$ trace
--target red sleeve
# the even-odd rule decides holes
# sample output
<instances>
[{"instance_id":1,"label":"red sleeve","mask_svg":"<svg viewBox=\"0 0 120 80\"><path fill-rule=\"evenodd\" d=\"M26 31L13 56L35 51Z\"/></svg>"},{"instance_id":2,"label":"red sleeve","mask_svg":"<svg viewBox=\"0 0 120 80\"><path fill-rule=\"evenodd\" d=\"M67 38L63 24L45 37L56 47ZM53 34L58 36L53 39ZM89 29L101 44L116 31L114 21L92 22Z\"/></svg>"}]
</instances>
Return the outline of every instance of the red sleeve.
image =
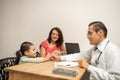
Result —
<instances>
[{"instance_id":1,"label":"red sleeve","mask_svg":"<svg viewBox=\"0 0 120 80\"><path fill-rule=\"evenodd\" d=\"M48 47L48 45L47 41L42 41L44 42L41 42L40 46L44 46L42 47L46 48Z\"/></svg>"}]
</instances>

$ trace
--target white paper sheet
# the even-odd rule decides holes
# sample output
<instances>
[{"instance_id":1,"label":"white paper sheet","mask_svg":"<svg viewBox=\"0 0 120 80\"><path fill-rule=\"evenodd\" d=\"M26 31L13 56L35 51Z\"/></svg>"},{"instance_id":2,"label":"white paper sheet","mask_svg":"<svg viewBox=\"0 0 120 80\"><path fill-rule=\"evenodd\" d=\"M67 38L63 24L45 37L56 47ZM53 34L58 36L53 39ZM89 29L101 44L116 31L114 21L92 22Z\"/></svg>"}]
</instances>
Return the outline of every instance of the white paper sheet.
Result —
<instances>
[{"instance_id":1,"label":"white paper sheet","mask_svg":"<svg viewBox=\"0 0 120 80\"><path fill-rule=\"evenodd\" d=\"M65 61L63 62L55 62L55 66L64 66L71 67L78 66L80 65L76 62L73 62Z\"/></svg>"}]
</instances>

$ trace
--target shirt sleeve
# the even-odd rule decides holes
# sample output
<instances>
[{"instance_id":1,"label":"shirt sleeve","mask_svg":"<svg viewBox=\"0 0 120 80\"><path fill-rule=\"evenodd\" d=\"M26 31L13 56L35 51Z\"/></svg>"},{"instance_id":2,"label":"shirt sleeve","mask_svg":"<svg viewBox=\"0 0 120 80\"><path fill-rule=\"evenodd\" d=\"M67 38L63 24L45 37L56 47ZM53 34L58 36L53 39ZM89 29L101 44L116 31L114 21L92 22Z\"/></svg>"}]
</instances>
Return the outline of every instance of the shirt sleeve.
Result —
<instances>
[{"instance_id":1,"label":"shirt sleeve","mask_svg":"<svg viewBox=\"0 0 120 80\"><path fill-rule=\"evenodd\" d=\"M48 47L47 41L42 41L44 42L41 42L40 46L44 46L42 47L46 48Z\"/></svg>"},{"instance_id":2,"label":"shirt sleeve","mask_svg":"<svg viewBox=\"0 0 120 80\"><path fill-rule=\"evenodd\" d=\"M44 60L44 58L42 57L30 58L24 56L22 57L21 57L20 61L21 63L30 62L43 62Z\"/></svg>"},{"instance_id":3,"label":"shirt sleeve","mask_svg":"<svg viewBox=\"0 0 120 80\"><path fill-rule=\"evenodd\" d=\"M64 55L66 56L61 56L60 58L63 62L63 60L68 61L77 61L81 58L81 54L79 53L73 53L75 54Z\"/></svg>"},{"instance_id":4,"label":"shirt sleeve","mask_svg":"<svg viewBox=\"0 0 120 80\"><path fill-rule=\"evenodd\" d=\"M91 76L91 80L120 80L120 73L114 72L116 73L112 72L108 72L100 68L95 67L91 65L90 65L87 70L90 72Z\"/></svg>"},{"instance_id":5,"label":"shirt sleeve","mask_svg":"<svg viewBox=\"0 0 120 80\"><path fill-rule=\"evenodd\" d=\"M120 52L119 54L120 51L119 50L115 50L111 51L108 50L106 54L108 54L105 62L106 66L106 70L101 68L90 65L87 70L90 72L91 76L91 80L120 80L120 63L119 65L120 57Z\"/></svg>"},{"instance_id":6,"label":"shirt sleeve","mask_svg":"<svg viewBox=\"0 0 120 80\"><path fill-rule=\"evenodd\" d=\"M63 56L60 57L61 60L72 61L77 61L81 59L86 59L88 62L90 59L90 54L91 50L87 51L84 51L80 53L76 53Z\"/></svg>"}]
</instances>

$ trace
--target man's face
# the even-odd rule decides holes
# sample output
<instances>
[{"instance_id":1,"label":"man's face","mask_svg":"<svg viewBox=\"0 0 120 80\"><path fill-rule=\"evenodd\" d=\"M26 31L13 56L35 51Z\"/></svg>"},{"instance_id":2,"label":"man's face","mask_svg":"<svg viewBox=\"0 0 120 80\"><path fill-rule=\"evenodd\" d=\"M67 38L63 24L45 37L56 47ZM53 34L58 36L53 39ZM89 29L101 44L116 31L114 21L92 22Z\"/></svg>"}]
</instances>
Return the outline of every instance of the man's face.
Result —
<instances>
[{"instance_id":1,"label":"man's face","mask_svg":"<svg viewBox=\"0 0 120 80\"><path fill-rule=\"evenodd\" d=\"M98 45L100 41L100 38L99 31L97 32L94 31L94 26L92 24L90 27L89 25L87 37L89 40L91 45Z\"/></svg>"}]
</instances>

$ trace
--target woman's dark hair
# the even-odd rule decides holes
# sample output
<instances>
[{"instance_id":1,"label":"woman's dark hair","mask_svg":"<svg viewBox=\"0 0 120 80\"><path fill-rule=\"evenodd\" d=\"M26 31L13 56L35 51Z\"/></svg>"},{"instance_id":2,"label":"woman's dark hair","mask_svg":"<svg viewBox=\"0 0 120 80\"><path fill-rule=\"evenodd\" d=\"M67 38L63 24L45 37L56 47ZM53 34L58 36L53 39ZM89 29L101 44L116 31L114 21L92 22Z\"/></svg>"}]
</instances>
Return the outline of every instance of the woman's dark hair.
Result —
<instances>
[{"instance_id":1,"label":"woman's dark hair","mask_svg":"<svg viewBox=\"0 0 120 80\"><path fill-rule=\"evenodd\" d=\"M32 46L34 44L30 42L25 41L27 42L23 42L20 47L20 50L16 51L17 63L19 63L20 57L24 55L24 52L29 50L30 46Z\"/></svg>"},{"instance_id":2,"label":"woman's dark hair","mask_svg":"<svg viewBox=\"0 0 120 80\"><path fill-rule=\"evenodd\" d=\"M91 22L88 26L90 27L92 24L94 27L95 32L97 32L101 29L102 29L104 33L104 37L107 37L107 28L106 27L102 22L98 21L93 21L95 22Z\"/></svg>"},{"instance_id":3,"label":"woman's dark hair","mask_svg":"<svg viewBox=\"0 0 120 80\"><path fill-rule=\"evenodd\" d=\"M56 30L58 33L58 41L57 39L56 44L58 47L62 45L64 41L62 32L58 27L54 27L54 29L53 27L49 33L48 39L47 39L50 44L51 40L51 35L53 30Z\"/></svg>"}]
</instances>

